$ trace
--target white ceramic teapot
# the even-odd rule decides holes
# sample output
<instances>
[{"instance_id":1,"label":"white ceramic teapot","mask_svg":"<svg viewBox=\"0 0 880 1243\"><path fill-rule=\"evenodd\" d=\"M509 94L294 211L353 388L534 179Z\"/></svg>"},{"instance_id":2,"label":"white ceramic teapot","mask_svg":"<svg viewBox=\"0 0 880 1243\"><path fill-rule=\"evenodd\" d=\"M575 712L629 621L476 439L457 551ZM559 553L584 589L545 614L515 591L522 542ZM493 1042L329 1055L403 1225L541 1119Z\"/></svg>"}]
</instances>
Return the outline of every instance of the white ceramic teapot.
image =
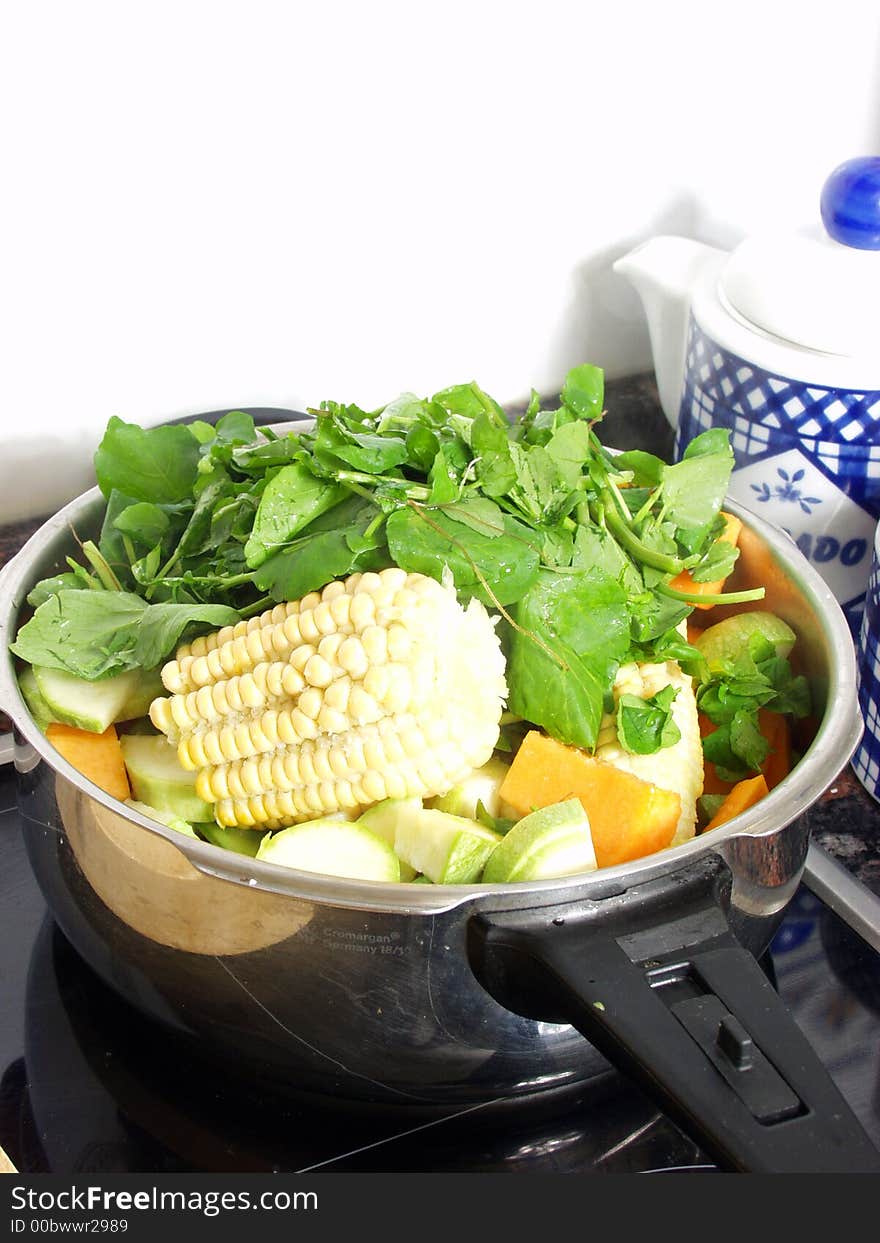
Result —
<instances>
[{"instance_id":1,"label":"white ceramic teapot","mask_svg":"<svg viewBox=\"0 0 880 1243\"><path fill-rule=\"evenodd\" d=\"M829 584L857 633L869 571L873 537L880 511L880 157L862 157L838 166L823 186L816 228L747 238L731 254L681 237L658 237L645 242L613 265L638 290L646 310L661 405L676 431L677 457L697 434L711 427L728 427L736 461L730 492L737 500L789 532Z\"/></svg>"}]
</instances>

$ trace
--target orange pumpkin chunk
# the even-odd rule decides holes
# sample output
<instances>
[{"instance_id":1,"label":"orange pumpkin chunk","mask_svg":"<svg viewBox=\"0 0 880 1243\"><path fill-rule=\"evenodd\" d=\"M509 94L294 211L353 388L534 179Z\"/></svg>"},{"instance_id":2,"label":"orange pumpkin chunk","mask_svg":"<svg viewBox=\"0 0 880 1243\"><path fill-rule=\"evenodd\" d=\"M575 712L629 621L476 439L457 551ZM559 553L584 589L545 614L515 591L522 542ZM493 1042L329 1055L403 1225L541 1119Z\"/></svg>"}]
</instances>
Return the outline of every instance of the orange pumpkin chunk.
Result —
<instances>
[{"instance_id":1,"label":"orange pumpkin chunk","mask_svg":"<svg viewBox=\"0 0 880 1243\"><path fill-rule=\"evenodd\" d=\"M770 791L789 773L791 766L791 730L787 718L780 714L761 708L758 714L760 732L767 739L770 749L761 769Z\"/></svg>"},{"instance_id":2,"label":"orange pumpkin chunk","mask_svg":"<svg viewBox=\"0 0 880 1243\"><path fill-rule=\"evenodd\" d=\"M128 777L115 727L111 724L101 735L65 724L52 722L46 729L46 737L65 759L79 772L109 794L121 800L129 798L131 794Z\"/></svg>"},{"instance_id":3,"label":"orange pumpkin chunk","mask_svg":"<svg viewBox=\"0 0 880 1243\"><path fill-rule=\"evenodd\" d=\"M569 747L537 731L529 731L518 751L500 789L500 798L522 817L535 809L578 797L587 812L598 866L605 867L633 860L669 846L675 834L682 809L679 793L662 789L612 765L596 759L573 747Z\"/></svg>"},{"instance_id":4,"label":"orange pumpkin chunk","mask_svg":"<svg viewBox=\"0 0 880 1243\"><path fill-rule=\"evenodd\" d=\"M761 772L756 777L743 780L735 784L704 831L709 831L720 826L755 804L769 793L766 778Z\"/></svg>"}]
</instances>

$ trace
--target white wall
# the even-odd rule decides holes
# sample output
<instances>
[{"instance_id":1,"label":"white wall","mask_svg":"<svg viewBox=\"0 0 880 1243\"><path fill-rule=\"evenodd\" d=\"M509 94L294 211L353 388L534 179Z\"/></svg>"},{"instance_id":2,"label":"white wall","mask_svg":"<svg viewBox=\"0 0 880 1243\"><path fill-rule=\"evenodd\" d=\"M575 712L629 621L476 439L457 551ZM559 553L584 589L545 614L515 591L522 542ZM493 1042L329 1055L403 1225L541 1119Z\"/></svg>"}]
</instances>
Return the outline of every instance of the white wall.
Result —
<instances>
[{"instance_id":1,"label":"white wall","mask_svg":"<svg viewBox=\"0 0 880 1243\"><path fill-rule=\"evenodd\" d=\"M155 0L147 4L33 1L7 9L0 53L3 199L0 521L72 495L88 478L88 458L110 414L145 423L185 413L246 404L300 408L326 397L377 405L405 388L424 393L472 377L503 401L555 388L569 365L589 358L613 376L650 366L646 331L637 297L609 270L612 260L652 232L679 232L727 246L755 227L812 218L823 178L842 159L880 150L880 10L874 0L839 0L834 6L766 1L590 4L572 2L306 3ZM32 461L49 439L54 463L39 479Z\"/></svg>"}]
</instances>

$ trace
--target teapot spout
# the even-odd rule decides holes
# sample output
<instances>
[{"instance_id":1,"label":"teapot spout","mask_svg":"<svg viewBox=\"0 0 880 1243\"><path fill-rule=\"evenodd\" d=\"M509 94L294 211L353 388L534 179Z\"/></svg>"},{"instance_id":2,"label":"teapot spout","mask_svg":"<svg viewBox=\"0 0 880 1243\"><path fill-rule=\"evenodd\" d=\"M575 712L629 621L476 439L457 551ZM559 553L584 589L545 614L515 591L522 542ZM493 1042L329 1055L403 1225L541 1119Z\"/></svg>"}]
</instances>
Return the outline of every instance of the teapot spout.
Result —
<instances>
[{"instance_id":1,"label":"teapot spout","mask_svg":"<svg viewBox=\"0 0 880 1243\"><path fill-rule=\"evenodd\" d=\"M641 244L612 264L614 271L626 277L640 295L646 313L660 403L671 425L677 424L684 374L689 309L693 284L708 262L723 255L722 250L679 236L657 236Z\"/></svg>"}]
</instances>

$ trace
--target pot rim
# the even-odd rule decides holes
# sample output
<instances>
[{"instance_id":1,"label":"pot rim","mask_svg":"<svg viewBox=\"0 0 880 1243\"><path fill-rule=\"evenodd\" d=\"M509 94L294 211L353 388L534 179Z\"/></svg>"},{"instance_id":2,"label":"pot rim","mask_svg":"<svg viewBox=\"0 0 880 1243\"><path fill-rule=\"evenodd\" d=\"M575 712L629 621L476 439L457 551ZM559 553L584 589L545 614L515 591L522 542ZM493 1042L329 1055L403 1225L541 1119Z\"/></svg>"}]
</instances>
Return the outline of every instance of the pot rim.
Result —
<instances>
[{"instance_id":1,"label":"pot rim","mask_svg":"<svg viewBox=\"0 0 880 1243\"><path fill-rule=\"evenodd\" d=\"M856 653L846 619L828 586L786 533L727 497L723 506L741 518L775 553L820 620L828 651L829 681L825 711L814 739L790 774L761 801L707 836L698 835L689 841L631 862L575 876L492 885L429 885L358 880L311 873L253 859L183 835L122 804L74 769L50 744L31 717L20 693L10 646L14 617L31 587L31 564L87 509L103 497L97 486L78 496L46 521L0 572L0 707L9 715L26 746L16 740L16 765L22 772L34 766L35 754L82 792L111 811L170 842L202 873L234 883L316 903L371 911L429 915L445 912L467 903L494 909L602 898L673 871L739 837L759 837L778 833L810 807L835 779L852 756L863 730L857 695ZM302 425L281 423L275 430Z\"/></svg>"}]
</instances>

